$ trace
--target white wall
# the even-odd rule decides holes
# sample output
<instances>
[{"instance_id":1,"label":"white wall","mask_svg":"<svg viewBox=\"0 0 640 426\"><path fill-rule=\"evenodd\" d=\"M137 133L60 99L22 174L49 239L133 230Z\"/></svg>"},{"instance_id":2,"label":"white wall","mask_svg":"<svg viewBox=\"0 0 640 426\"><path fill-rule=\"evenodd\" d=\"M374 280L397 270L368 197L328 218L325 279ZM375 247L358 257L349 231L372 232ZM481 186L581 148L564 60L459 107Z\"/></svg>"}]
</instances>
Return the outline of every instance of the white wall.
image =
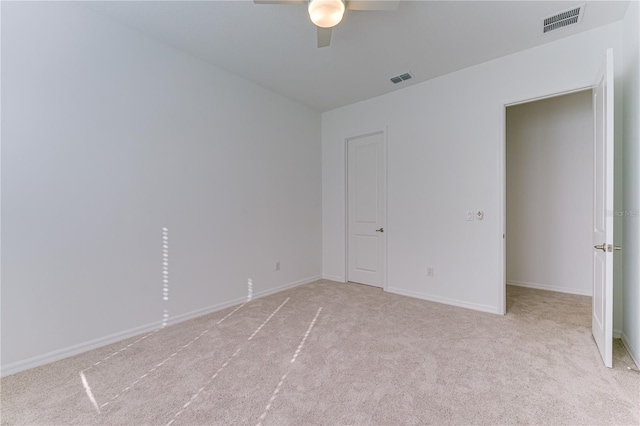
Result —
<instances>
[{"instance_id":1,"label":"white wall","mask_svg":"<svg viewBox=\"0 0 640 426\"><path fill-rule=\"evenodd\" d=\"M2 369L5 374L61 357L159 325L166 307L172 318L205 312L245 300L248 280L253 279L255 295L318 278L321 272L321 118L320 114L133 31L74 3L2 3ZM163 303L161 295L161 227L169 228L170 254L170 299ZM275 272L275 261L281 261L282 271Z\"/></svg>"},{"instance_id":2,"label":"white wall","mask_svg":"<svg viewBox=\"0 0 640 426\"><path fill-rule=\"evenodd\" d=\"M500 183L503 104L592 85L608 46L620 51L623 25L619 22L462 70L376 98L323 113L323 273L327 278L345 279L344 234L345 230L344 161L344 138L388 128L388 275L388 285L390 291L492 312L501 312L503 282L500 265L503 228L500 219ZM484 210L484 221L465 222L466 210ZM426 269L429 265L435 267L435 277L427 278Z\"/></svg>"},{"instance_id":3,"label":"white wall","mask_svg":"<svg viewBox=\"0 0 640 426\"><path fill-rule=\"evenodd\" d=\"M640 56L640 3L633 1L630 5L624 20L624 129L624 212L624 239L622 252L624 260L623 315L623 340L634 358L636 364L640 366L640 213Z\"/></svg>"},{"instance_id":4,"label":"white wall","mask_svg":"<svg viewBox=\"0 0 640 426\"><path fill-rule=\"evenodd\" d=\"M506 234L507 284L585 295L592 295L593 165L593 118L592 91L588 90L514 106L507 108L506 132L507 136L506 151L507 177L506 182L507 230Z\"/></svg>"}]
</instances>

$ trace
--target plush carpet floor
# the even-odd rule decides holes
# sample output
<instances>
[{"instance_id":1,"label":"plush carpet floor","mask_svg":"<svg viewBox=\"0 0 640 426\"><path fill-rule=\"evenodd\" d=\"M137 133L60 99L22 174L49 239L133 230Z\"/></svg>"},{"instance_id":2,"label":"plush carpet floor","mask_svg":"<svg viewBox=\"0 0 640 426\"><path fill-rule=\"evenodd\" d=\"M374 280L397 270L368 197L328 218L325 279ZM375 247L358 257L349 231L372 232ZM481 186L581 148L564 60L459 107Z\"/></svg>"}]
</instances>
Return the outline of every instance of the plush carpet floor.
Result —
<instances>
[{"instance_id":1,"label":"plush carpet floor","mask_svg":"<svg viewBox=\"0 0 640 426\"><path fill-rule=\"evenodd\" d=\"M640 375L620 342L615 342L614 369L605 368L590 333L590 298L514 287L508 287L508 315L498 316L390 294L368 286L319 281L199 318L74 357L2 379L1 402L2 424L228 425L302 425L531 424L638 425L640 421Z\"/></svg>"}]
</instances>

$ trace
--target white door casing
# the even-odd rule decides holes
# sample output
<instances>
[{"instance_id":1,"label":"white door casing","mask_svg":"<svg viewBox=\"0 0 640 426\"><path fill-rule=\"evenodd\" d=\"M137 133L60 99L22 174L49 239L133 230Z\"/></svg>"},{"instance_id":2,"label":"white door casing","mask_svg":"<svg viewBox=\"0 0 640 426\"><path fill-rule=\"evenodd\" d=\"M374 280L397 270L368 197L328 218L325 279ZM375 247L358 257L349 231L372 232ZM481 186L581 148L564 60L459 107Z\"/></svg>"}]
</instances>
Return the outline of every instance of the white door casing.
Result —
<instances>
[{"instance_id":1,"label":"white door casing","mask_svg":"<svg viewBox=\"0 0 640 426\"><path fill-rule=\"evenodd\" d=\"M612 367L613 319L613 216L614 150L613 95L614 91L613 82L613 54L612 49L607 49L606 60L597 76L593 91L594 123L594 196L593 219L593 286L592 309L592 333L606 367Z\"/></svg>"},{"instance_id":2,"label":"white door casing","mask_svg":"<svg viewBox=\"0 0 640 426\"><path fill-rule=\"evenodd\" d=\"M385 236L385 209L386 203L384 165L384 132L347 139L347 281L355 282L380 287L384 287L384 258L386 241Z\"/></svg>"}]
</instances>

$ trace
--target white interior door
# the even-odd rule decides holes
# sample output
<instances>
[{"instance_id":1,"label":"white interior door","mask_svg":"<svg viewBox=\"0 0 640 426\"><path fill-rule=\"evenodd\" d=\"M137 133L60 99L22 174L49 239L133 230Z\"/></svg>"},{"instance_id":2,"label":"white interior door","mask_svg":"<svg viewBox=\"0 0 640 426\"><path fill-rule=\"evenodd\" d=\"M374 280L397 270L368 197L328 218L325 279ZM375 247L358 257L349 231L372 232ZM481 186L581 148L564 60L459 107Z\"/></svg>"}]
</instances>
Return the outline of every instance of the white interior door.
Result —
<instances>
[{"instance_id":1,"label":"white interior door","mask_svg":"<svg viewBox=\"0 0 640 426\"><path fill-rule=\"evenodd\" d=\"M606 55L606 59L597 77L593 92L595 149L594 154L594 172L595 180L594 185L593 274L593 289L592 332L606 367L612 367L613 319L613 253L615 249L613 242L613 209L614 150L613 129L613 51L609 49Z\"/></svg>"},{"instance_id":2,"label":"white interior door","mask_svg":"<svg viewBox=\"0 0 640 426\"><path fill-rule=\"evenodd\" d=\"M385 218L384 140L383 132L350 139L347 142L347 183L348 237L347 280L368 285L383 287L384 281L384 264L385 242L384 234Z\"/></svg>"}]
</instances>

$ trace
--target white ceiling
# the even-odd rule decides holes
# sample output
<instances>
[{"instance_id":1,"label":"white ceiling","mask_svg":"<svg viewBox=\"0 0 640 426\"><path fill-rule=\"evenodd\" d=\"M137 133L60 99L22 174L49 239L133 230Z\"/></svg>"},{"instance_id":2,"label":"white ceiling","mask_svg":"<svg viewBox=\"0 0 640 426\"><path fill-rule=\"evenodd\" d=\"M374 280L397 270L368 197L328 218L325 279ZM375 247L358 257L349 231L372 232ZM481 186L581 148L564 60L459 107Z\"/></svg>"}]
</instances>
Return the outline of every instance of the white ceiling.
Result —
<instances>
[{"instance_id":1,"label":"white ceiling","mask_svg":"<svg viewBox=\"0 0 640 426\"><path fill-rule=\"evenodd\" d=\"M463 68L623 19L629 1L588 2L582 23L543 35L541 29L541 18L585 2L567 1L401 1L398 10L393 12L373 12L347 11L343 20L334 30L330 47L318 49L316 45L316 29L310 21L304 5L258 5L246 0L230 1L187 1L91 2L88 6L129 26L194 55L210 63L288 97L319 111L325 111L380 95ZM408 71L414 75L414 79L395 85L388 78Z\"/></svg>"}]
</instances>

